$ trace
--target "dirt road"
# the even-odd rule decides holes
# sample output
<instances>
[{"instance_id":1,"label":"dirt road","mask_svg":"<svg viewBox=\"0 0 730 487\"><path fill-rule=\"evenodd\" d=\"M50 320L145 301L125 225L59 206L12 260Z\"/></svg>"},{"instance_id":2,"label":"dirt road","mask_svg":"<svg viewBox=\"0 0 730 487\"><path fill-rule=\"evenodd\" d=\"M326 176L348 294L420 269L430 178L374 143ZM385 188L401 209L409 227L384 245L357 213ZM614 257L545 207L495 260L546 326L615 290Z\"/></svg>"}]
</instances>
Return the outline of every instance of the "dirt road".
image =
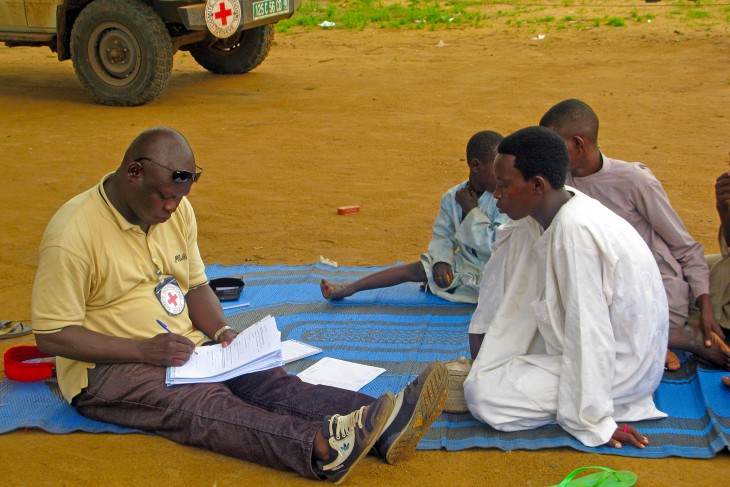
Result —
<instances>
[{"instance_id":1,"label":"dirt road","mask_svg":"<svg viewBox=\"0 0 730 487\"><path fill-rule=\"evenodd\" d=\"M538 41L535 30L493 28L434 31L303 31L279 37L263 66L243 77L212 76L198 67L190 57L178 52L169 88L151 105L129 109L95 106L74 76L70 62L58 63L48 50L0 47L0 195L2 242L0 257L0 318L29 320L31 287L37 261L37 247L48 219L64 201L98 182L103 174L116 168L128 143L142 128L169 124L187 135L205 172L189 196L198 214L202 255L208 263L236 264L245 262L298 264L316 262L321 254L344 265L385 264L413 259L426 248L441 192L466 177L465 143L474 132L488 128L505 133L537 123L546 109L563 98L578 97L592 105L601 119L600 148L611 157L645 162L658 176L693 236L715 253L717 225L712 189L715 177L727 168L730 83L727 70L730 46L725 28L693 29L659 21L620 28L554 30ZM0 471L3 485L311 485L299 478L149 436L75 434L58 436L32 431L0 435L0 447L6 453ZM636 471L641 486L720 485L728 481L728 452L710 461L683 459L643 460L552 450L534 452L477 450L462 452L420 452L414 460L394 468L368 457L347 485L553 485L576 467L595 464ZM363 212L345 217L336 215L336 206L359 203ZM0 343L0 349L33 341L19 339Z\"/></svg>"}]
</instances>

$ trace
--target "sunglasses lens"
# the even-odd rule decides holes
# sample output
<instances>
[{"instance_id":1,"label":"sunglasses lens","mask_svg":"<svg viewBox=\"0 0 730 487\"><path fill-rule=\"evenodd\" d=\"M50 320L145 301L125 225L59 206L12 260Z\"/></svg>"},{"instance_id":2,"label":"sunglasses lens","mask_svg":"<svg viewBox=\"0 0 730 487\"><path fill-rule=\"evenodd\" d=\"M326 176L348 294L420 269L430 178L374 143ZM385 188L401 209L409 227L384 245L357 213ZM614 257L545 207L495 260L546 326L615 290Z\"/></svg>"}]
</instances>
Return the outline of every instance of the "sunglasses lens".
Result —
<instances>
[{"instance_id":1,"label":"sunglasses lens","mask_svg":"<svg viewBox=\"0 0 730 487\"><path fill-rule=\"evenodd\" d=\"M176 182L186 182L192 179L195 181L194 175L192 173L185 171L173 171L172 174L172 179Z\"/></svg>"}]
</instances>

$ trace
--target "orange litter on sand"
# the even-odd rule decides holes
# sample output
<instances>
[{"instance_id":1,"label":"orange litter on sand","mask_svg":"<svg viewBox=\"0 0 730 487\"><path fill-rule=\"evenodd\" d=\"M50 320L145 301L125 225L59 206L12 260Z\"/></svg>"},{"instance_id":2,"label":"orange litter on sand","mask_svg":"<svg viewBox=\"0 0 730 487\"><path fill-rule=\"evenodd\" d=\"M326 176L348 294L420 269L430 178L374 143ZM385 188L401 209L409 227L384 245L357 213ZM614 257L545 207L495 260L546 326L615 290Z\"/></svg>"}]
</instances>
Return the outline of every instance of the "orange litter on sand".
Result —
<instances>
[{"instance_id":1,"label":"orange litter on sand","mask_svg":"<svg viewBox=\"0 0 730 487\"><path fill-rule=\"evenodd\" d=\"M337 208L337 213L340 215L350 214L359 212L360 210L360 206L358 205L350 205L346 206L342 206Z\"/></svg>"}]
</instances>

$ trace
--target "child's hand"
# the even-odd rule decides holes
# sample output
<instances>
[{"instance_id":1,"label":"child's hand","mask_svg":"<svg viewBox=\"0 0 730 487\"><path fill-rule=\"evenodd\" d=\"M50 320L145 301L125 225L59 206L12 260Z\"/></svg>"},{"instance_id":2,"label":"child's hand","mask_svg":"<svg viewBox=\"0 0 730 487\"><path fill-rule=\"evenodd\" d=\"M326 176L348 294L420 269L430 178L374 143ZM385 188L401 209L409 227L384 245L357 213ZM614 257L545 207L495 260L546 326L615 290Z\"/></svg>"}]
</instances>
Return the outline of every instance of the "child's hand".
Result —
<instances>
[{"instance_id":1,"label":"child's hand","mask_svg":"<svg viewBox=\"0 0 730 487\"><path fill-rule=\"evenodd\" d=\"M453 275L451 267L449 264L442 262L437 262L432 269L433 277L436 284L437 285L442 288L448 288L453 281Z\"/></svg>"},{"instance_id":2,"label":"child's hand","mask_svg":"<svg viewBox=\"0 0 730 487\"><path fill-rule=\"evenodd\" d=\"M473 191L469 185L465 186L467 187L461 189L456 192L455 197L456 201L460 204L463 214L464 218L470 211L478 206L478 195Z\"/></svg>"}]
</instances>

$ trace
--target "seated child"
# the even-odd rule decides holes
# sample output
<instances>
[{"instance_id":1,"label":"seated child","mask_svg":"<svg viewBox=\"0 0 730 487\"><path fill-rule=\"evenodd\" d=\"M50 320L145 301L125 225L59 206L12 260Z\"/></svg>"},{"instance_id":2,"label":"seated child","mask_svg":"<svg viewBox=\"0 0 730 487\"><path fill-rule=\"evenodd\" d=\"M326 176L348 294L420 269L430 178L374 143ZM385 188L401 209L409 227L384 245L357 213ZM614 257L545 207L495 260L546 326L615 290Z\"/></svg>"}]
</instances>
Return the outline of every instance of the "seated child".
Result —
<instances>
[{"instance_id":1,"label":"seated child","mask_svg":"<svg viewBox=\"0 0 730 487\"><path fill-rule=\"evenodd\" d=\"M407 282L422 282L433 294L449 301L469 303L477 302L482 271L491 254L491 247L495 239L496 229L507 221L507 217L499 213L492 193L495 186L493 163L497 146L502 139L501 135L492 131L481 131L472 136L467 145L466 152L470 179L449 189L442 198L440 210L433 228L433 235L428 251L418 261L385 269L348 284L333 284L323 279L320 285L323 297L330 300L340 300L361 291L388 287Z\"/></svg>"}]
</instances>

